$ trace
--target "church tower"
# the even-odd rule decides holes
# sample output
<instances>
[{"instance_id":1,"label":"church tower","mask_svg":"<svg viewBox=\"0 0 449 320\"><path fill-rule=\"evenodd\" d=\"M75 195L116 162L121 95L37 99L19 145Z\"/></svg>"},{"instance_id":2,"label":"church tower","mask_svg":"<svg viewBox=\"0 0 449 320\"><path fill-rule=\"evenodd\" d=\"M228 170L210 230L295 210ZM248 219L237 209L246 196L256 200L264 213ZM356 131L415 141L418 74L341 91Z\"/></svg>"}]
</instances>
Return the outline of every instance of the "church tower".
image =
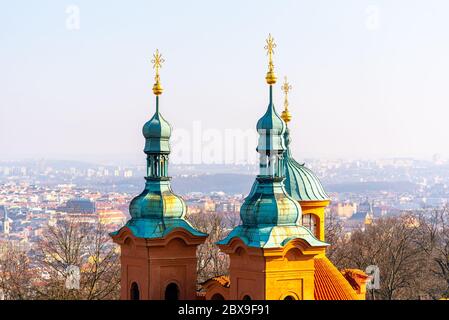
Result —
<instances>
[{"instance_id":1,"label":"church tower","mask_svg":"<svg viewBox=\"0 0 449 320\"><path fill-rule=\"evenodd\" d=\"M145 138L145 146L144 151L147 156L147 173L145 178L146 182L144 191L131 201L129 210L131 218L124 227L110 234L114 242L119 244L121 248L121 299L144 300L161 300L196 299L197 273L197 263L196 252L197 246L203 243L207 235L193 228L189 222L185 220L186 206L182 198L174 194L171 188L168 173L168 164L170 149L171 126L162 116L159 110L159 100L163 90L160 81L159 70L164 60L157 49L152 61L156 73L153 91L156 97L156 109L154 115L143 127L143 134Z\"/></svg>"},{"instance_id":2,"label":"church tower","mask_svg":"<svg viewBox=\"0 0 449 320\"><path fill-rule=\"evenodd\" d=\"M230 255L230 284L229 293L226 299L291 300L314 299L314 257L325 250L327 244L316 238L308 228L302 226L302 212L300 203L289 195L284 185L286 170L285 164L287 147L284 140L287 128L285 122L276 111L273 102L273 87L277 79L274 71L273 56L276 45L273 38L269 35L265 48L269 57L268 72L265 79L269 87L269 100L268 107L265 113L257 123L257 130L259 137L257 149L260 161L259 167L260 171L252 187L241 208L240 215L242 224L233 229L227 237L219 242L220 249Z\"/></svg>"},{"instance_id":3,"label":"church tower","mask_svg":"<svg viewBox=\"0 0 449 320\"><path fill-rule=\"evenodd\" d=\"M3 234L6 236L8 236L10 232L10 222L7 211L6 206L4 206L4 213L2 227Z\"/></svg>"}]
</instances>

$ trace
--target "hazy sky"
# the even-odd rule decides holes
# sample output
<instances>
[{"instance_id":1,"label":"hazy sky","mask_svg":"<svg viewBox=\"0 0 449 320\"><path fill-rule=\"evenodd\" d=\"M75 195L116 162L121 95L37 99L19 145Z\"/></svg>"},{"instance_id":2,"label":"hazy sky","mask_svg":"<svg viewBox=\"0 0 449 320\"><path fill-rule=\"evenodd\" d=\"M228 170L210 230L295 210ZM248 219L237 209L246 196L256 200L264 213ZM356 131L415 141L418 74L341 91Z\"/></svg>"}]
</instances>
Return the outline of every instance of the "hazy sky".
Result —
<instances>
[{"instance_id":1,"label":"hazy sky","mask_svg":"<svg viewBox=\"0 0 449 320\"><path fill-rule=\"evenodd\" d=\"M293 115L291 126L294 154L300 159L304 157L383 157L407 156L428 157L437 152L449 157L449 0L413 0L229 1L10 1L0 0L0 159L35 157L78 159L97 157L104 159L129 156L144 157L141 127L154 111L153 70L149 60L157 47L167 60L160 73L165 91L161 98L161 111L174 128L189 133L194 141L193 127L200 125L203 131L216 129L224 135L225 129L255 130L256 122L265 111L268 101L268 91L264 78L267 68L267 59L263 46L269 31L276 39L275 66L279 79L287 75L293 87L290 97L290 108ZM283 100L279 81L275 88L275 104L280 113ZM222 153L231 152L227 144ZM79 8L79 29L76 21ZM253 153L256 141L250 148Z\"/></svg>"}]
</instances>

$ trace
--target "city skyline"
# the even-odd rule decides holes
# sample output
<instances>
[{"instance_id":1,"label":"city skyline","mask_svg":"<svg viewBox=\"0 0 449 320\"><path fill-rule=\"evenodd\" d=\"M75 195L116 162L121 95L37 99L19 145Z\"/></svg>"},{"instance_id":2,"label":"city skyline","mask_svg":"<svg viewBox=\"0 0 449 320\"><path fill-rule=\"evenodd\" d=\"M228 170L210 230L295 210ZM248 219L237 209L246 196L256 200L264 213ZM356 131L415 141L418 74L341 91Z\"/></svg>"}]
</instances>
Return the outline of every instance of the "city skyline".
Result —
<instances>
[{"instance_id":1,"label":"city skyline","mask_svg":"<svg viewBox=\"0 0 449 320\"><path fill-rule=\"evenodd\" d=\"M444 88L449 76L447 21L445 15L449 5L442 1L421 2L415 1L345 1L345 5L324 1L311 3L286 1L281 4L268 2L246 2L238 5L238 13L230 3L209 5L205 2L166 4L137 2L133 7L115 3L78 1L73 4L2 4L0 36L3 42L0 58L2 92L0 108L0 160L33 158L89 160L120 156L140 160L143 154L141 127L155 109L151 92L152 78L151 55L157 47L167 60L160 74L165 91L161 101L161 111L177 131L187 135L190 141L185 147L194 164L195 143L202 148L210 143L202 136L195 135L195 125L200 125L202 132L214 130L225 140L227 129L250 132L243 159L257 157L252 139L256 137L254 122L264 113L267 98L263 79L266 62L262 42L270 31L276 39L275 63L278 77L288 76L293 88L290 98L292 144L296 158L370 158L403 157L429 158L436 154L449 155L444 147L449 128L446 123L449 94ZM283 98L279 82L274 90L276 110L281 113ZM172 163L181 163L175 140ZM229 154L233 144L223 143L222 158Z\"/></svg>"}]
</instances>

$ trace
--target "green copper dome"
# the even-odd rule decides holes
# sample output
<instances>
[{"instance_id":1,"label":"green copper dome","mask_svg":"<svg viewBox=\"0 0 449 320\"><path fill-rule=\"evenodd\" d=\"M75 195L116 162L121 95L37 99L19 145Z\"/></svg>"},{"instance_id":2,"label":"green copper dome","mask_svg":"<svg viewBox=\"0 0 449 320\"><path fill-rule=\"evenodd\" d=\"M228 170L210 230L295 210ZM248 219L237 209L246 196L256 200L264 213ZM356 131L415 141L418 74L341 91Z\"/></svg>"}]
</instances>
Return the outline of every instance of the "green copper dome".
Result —
<instances>
[{"instance_id":1,"label":"green copper dome","mask_svg":"<svg viewBox=\"0 0 449 320\"><path fill-rule=\"evenodd\" d=\"M257 149L258 152L263 151L271 152L272 153L278 151L283 151L285 147L283 136L286 127L285 123L276 111L274 105L272 101L272 86L270 86L270 101L267 110L263 116L258 120L256 127L259 134L259 141Z\"/></svg>"},{"instance_id":2,"label":"green copper dome","mask_svg":"<svg viewBox=\"0 0 449 320\"><path fill-rule=\"evenodd\" d=\"M147 218L151 219L172 218L184 218L186 206L183 200L178 196L174 194L169 183L168 179L164 181L165 180L146 178L147 181L143 192L132 200L130 204L129 211L132 218Z\"/></svg>"},{"instance_id":3,"label":"green copper dome","mask_svg":"<svg viewBox=\"0 0 449 320\"><path fill-rule=\"evenodd\" d=\"M300 222L301 215L301 206L289 196L284 190L282 182L283 178L272 179L268 178L258 177L255 182L251 192L245 200L240 210L240 214L243 224L250 226L267 225L294 225Z\"/></svg>"},{"instance_id":4,"label":"green copper dome","mask_svg":"<svg viewBox=\"0 0 449 320\"><path fill-rule=\"evenodd\" d=\"M152 118L147 122L145 124L142 131L145 138L148 139L158 139L162 138L165 139L169 139L171 135L171 127L169 123L165 120L159 112L154 114Z\"/></svg>"},{"instance_id":5,"label":"green copper dome","mask_svg":"<svg viewBox=\"0 0 449 320\"><path fill-rule=\"evenodd\" d=\"M240 211L240 215L242 224L233 229L229 235L217 243L224 245L229 244L233 238L239 238L248 246L262 248L275 248L284 246L291 240L299 238L304 239L310 246L319 247L328 245L317 239L308 228L301 226L301 222L302 211L299 203L289 196L285 189L281 178L270 178L258 176L254 183L250 193L245 199Z\"/></svg>"},{"instance_id":6,"label":"green copper dome","mask_svg":"<svg viewBox=\"0 0 449 320\"><path fill-rule=\"evenodd\" d=\"M285 123L276 111L273 104L270 103L266 112L262 117L258 120L256 128L257 128L257 131L264 130L271 130L271 134L281 135L284 133L285 127Z\"/></svg>"},{"instance_id":7,"label":"green copper dome","mask_svg":"<svg viewBox=\"0 0 449 320\"><path fill-rule=\"evenodd\" d=\"M329 197L326 193L320 181L313 172L302 164L300 164L292 157L290 149L290 142L289 129L287 128L284 136L287 149L284 154L284 171L286 179L284 180L286 190L292 198L298 201L318 201L329 200Z\"/></svg>"},{"instance_id":8,"label":"green copper dome","mask_svg":"<svg viewBox=\"0 0 449 320\"><path fill-rule=\"evenodd\" d=\"M146 140L144 152L148 154L149 153L170 153L170 148L169 141L171 134L171 128L170 124L166 121L160 113L158 107L159 101L159 97L156 97L156 112L153 116L143 127L142 132Z\"/></svg>"}]
</instances>

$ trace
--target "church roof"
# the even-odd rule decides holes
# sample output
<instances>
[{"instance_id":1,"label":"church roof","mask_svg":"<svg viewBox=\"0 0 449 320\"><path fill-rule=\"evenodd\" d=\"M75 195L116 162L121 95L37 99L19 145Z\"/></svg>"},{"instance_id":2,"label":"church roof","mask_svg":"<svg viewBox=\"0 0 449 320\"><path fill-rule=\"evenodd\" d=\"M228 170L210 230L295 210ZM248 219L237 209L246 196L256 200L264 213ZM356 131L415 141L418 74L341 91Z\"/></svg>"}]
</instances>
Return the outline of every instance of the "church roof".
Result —
<instances>
[{"instance_id":1,"label":"church roof","mask_svg":"<svg viewBox=\"0 0 449 320\"><path fill-rule=\"evenodd\" d=\"M297 201L320 201L329 200L329 198L317 176L309 169L303 165L298 163L297 161L290 156L288 151L285 161L285 174L286 178L284 183L286 191Z\"/></svg>"},{"instance_id":2,"label":"church roof","mask_svg":"<svg viewBox=\"0 0 449 320\"><path fill-rule=\"evenodd\" d=\"M332 263L326 256L315 258L314 265L315 265L314 282L314 296L315 300L359 300L358 296L353 288L343 275Z\"/></svg>"},{"instance_id":3,"label":"church roof","mask_svg":"<svg viewBox=\"0 0 449 320\"><path fill-rule=\"evenodd\" d=\"M159 219L138 219L132 218L127 222L125 226L116 231L111 233L112 236L118 235L122 229L126 227L129 228L133 235L138 238L144 238L148 239L163 238L172 231L178 228L181 228L187 231L194 236L198 236L203 237L208 235L195 229L189 222L185 220L180 218L174 219L167 219L163 220Z\"/></svg>"},{"instance_id":4,"label":"church roof","mask_svg":"<svg viewBox=\"0 0 449 320\"><path fill-rule=\"evenodd\" d=\"M284 182L286 191L288 192L291 197L298 201L320 201L329 200L329 198L317 176L303 164L299 164L293 157L290 150L290 142L289 129L288 127L284 135L285 142L287 149L284 154L285 159L284 164L285 177L286 177Z\"/></svg>"},{"instance_id":5,"label":"church roof","mask_svg":"<svg viewBox=\"0 0 449 320\"><path fill-rule=\"evenodd\" d=\"M169 218L182 218L186 210L186 205L182 198L174 194L172 190L168 179L163 180L161 179L152 179L147 177L146 180L147 180L144 191L133 199L130 204L129 209L130 215L134 218L152 218L156 219Z\"/></svg>"},{"instance_id":6,"label":"church roof","mask_svg":"<svg viewBox=\"0 0 449 320\"><path fill-rule=\"evenodd\" d=\"M219 284L219 285L223 287L228 288L230 287L230 280L229 276L223 275L215 277L207 280L201 284L203 286L208 284L212 282L215 282Z\"/></svg>"},{"instance_id":7,"label":"church roof","mask_svg":"<svg viewBox=\"0 0 449 320\"><path fill-rule=\"evenodd\" d=\"M308 243L312 247L326 247L328 244L317 239L308 228L298 225L276 226L258 226L252 227L244 225L239 225L231 231L231 233L224 239L218 242L217 244L227 245L233 238L239 238L249 247L266 248L277 248L285 246L290 241L294 239L302 239Z\"/></svg>"},{"instance_id":8,"label":"church roof","mask_svg":"<svg viewBox=\"0 0 449 320\"><path fill-rule=\"evenodd\" d=\"M314 259L315 270L314 275L314 300L358 300L360 299L355 290L344 276L332 263L327 257L323 256ZM213 284L215 284L225 288L229 288L231 284L229 276L219 276L207 280L201 284L203 288ZM359 270L352 270L350 271L359 272L361 276L366 277L366 274Z\"/></svg>"}]
</instances>

